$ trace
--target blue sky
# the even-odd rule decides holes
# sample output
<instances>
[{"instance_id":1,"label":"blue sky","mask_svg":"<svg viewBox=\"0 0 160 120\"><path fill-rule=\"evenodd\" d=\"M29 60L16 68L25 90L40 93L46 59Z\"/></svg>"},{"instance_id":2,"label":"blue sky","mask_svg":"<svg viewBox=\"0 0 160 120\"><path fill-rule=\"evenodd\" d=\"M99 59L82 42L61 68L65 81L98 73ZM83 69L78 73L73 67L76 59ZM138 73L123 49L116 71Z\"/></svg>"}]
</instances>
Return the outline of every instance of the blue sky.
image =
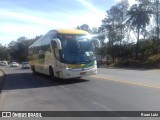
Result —
<instances>
[{"instance_id":1,"label":"blue sky","mask_svg":"<svg viewBox=\"0 0 160 120\"><path fill-rule=\"evenodd\" d=\"M115 5L118 0L0 0L0 41L3 45L7 44L11 41L13 40L17 40L17 38L24 36L28 38L33 38L36 36L45 34L47 32L52 29L65 28L65 29L70 28L74 28L79 25L83 24L87 24L91 27L98 27L101 25L101 21L105 16L105 11L109 9L112 5Z\"/></svg>"}]
</instances>

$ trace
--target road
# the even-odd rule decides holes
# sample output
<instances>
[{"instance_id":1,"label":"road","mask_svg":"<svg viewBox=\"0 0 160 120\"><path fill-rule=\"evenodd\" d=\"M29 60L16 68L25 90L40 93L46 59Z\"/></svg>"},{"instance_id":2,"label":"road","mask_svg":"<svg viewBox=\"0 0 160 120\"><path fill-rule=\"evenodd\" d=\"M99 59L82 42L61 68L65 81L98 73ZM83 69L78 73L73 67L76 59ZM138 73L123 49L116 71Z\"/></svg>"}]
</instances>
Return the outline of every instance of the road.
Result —
<instances>
[{"instance_id":1,"label":"road","mask_svg":"<svg viewBox=\"0 0 160 120\"><path fill-rule=\"evenodd\" d=\"M79 79L61 80L51 81L48 76L42 75L41 74L33 75L29 69L24 69L7 67L3 66L5 67L0 67L6 73L7 77L4 84L2 92L0 96L0 111L54 111L160 111L160 70L136 70L108 68L99 68L97 75L90 76ZM121 120L128 119L134 120L137 118L119 118L116 120ZM106 120L106 118L97 118L100 119ZM117 118L110 118L109 120L115 119ZM156 119L154 118L150 118L149 120ZM93 120L93 118L85 118L89 119ZM140 118L143 120L145 118ZM59 119L60 118L54 118Z\"/></svg>"}]
</instances>

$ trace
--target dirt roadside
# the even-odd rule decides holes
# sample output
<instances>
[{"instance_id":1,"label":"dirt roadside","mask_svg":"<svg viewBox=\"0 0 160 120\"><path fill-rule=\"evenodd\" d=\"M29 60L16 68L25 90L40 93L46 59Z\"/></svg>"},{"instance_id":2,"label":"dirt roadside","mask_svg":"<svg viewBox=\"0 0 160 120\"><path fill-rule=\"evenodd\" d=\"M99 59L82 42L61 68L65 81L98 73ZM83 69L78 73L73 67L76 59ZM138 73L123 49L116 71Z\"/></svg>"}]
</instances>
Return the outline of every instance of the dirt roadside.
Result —
<instances>
[{"instance_id":1,"label":"dirt roadside","mask_svg":"<svg viewBox=\"0 0 160 120\"><path fill-rule=\"evenodd\" d=\"M0 69L0 94L1 92L5 78L6 78L6 76L5 72Z\"/></svg>"}]
</instances>

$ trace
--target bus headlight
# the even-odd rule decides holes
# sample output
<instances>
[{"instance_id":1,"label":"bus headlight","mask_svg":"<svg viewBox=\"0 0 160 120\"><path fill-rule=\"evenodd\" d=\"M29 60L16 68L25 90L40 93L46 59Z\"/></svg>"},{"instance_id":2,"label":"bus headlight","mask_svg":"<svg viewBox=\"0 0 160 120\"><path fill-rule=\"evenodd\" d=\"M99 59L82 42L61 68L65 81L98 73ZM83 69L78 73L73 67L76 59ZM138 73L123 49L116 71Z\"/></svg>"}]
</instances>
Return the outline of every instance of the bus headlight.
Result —
<instances>
[{"instance_id":1,"label":"bus headlight","mask_svg":"<svg viewBox=\"0 0 160 120\"><path fill-rule=\"evenodd\" d=\"M72 70L72 68L64 68L67 70Z\"/></svg>"},{"instance_id":2,"label":"bus headlight","mask_svg":"<svg viewBox=\"0 0 160 120\"><path fill-rule=\"evenodd\" d=\"M72 70L72 68L70 68L66 65L65 65L61 68L67 70Z\"/></svg>"}]
</instances>

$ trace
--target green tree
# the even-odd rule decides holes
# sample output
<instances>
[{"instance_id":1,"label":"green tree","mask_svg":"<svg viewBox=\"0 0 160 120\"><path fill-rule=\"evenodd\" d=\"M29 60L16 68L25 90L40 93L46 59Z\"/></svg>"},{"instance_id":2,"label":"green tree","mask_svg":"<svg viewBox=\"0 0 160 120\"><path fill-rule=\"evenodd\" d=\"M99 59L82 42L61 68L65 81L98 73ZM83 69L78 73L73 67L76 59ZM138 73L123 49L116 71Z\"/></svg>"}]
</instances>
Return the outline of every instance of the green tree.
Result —
<instances>
[{"instance_id":1,"label":"green tree","mask_svg":"<svg viewBox=\"0 0 160 120\"><path fill-rule=\"evenodd\" d=\"M127 17L126 15L128 7L129 7L128 0L122 0L122 1L113 6L107 11L105 12L107 12L106 19L105 17L102 21L102 27L106 32L107 37L109 42L108 43L109 53L112 57L113 58L113 62L115 62L115 58L118 57L122 56L120 55L122 51L121 47L122 45L122 41L124 40L125 36L126 32L127 34L127 29L125 21L126 21Z\"/></svg>"},{"instance_id":2,"label":"green tree","mask_svg":"<svg viewBox=\"0 0 160 120\"><path fill-rule=\"evenodd\" d=\"M129 5L128 0L123 0L120 2L116 4L118 5L116 5L118 9L118 11L116 11L117 13L116 12L117 16L117 22L118 22L117 26L117 30L116 31L118 32L117 36L118 34L118 39L120 42L120 47L122 43L122 41L125 37L126 33L127 35L127 30L128 30L125 22L127 18L127 14L126 14L129 7Z\"/></svg>"},{"instance_id":3,"label":"green tree","mask_svg":"<svg viewBox=\"0 0 160 120\"><path fill-rule=\"evenodd\" d=\"M158 51L158 47L160 43L159 42L160 38L159 40L160 29L160 25L159 27L160 23L160 13L159 8L160 10L160 4L159 0L153 0L152 4L153 6L153 14L155 19L156 27L155 26L156 30L155 33L156 31L156 40L154 44L155 44L155 49L154 53L157 53Z\"/></svg>"},{"instance_id":4,"label":"green tree","mask_svg":"<svg viewBox=\"0 0 160 120\"><path fill-rule=\"evenodd\" d=\"M0 61L4 60L8 60L10 57L10 55L7 49L8 48L0 44Z\"/></svg>"},{"instance_id":5,"label":"green tree","mask_svg":"<svg viewBox=\"0 0 160 120\"><path fill-rule=\"evenodd\" d=\"M140 50L139 49L141 56L142 60L143 59L147 57L153 53L152 51L153 45L153 41L149 39L143 40L143 39L139 42Z\"/></svg>"},{"instance_id":6,"label":"green tree","mask_svg":"<svg viewBox=\"0 0 160 120\"><path fill-rule=\"evenodd\" d=\"M86 31L90 33L92 32L91 27L90 29L89 25L85 24L83 24L79 26L78 25L76 29L82 30Z\"/></svg>"},{"instance_id":7,"label":"green tree","mask_svg":"<svg viewBox=\"0 0 160 120\"><path fill-rule=\"evenodd\" d=\"M106 11L107 13L106 19L105 17L102 21L102 26L106 32L107 37L108 39L108 43L109 53L112 57L113 58L113 62L115 61L115 57L114 53L115 53L113 48L114 46L115 41L116 43L117 37L117 31L116 33L117 23L118 23L117 20L118 20L117 17L117 13L119 10L117 6L112 6L110 10Z\"/></svg>"},{"instance_id":8,"label":"green tree","mask_svg":"<svg viewBox=\"0 0 160 120\"><path fill-rule=\"evenodd\" d=\"M16 40L18 41L11 41L8 45L8 49L11 56L11 61L15 60L16 61L23 62L21 61L26 61L27 59L28 49L31 44L32 44L42 36L37 36L33 39L26 39L25 37L21 37Z\"/></svg>"},{"instance_id":9,"label":"green tree","mask_svg":"<svg viewBox=\"0 0 160 120\"><path fill-rule=\"evenodd\" d=\"M147 28L145 27L149 24L150 20L150 14L153 12L150 10L146 10L148 9L144 8L142 4L135 4L132 6L131 7L127 14L129 17L128 21L126 22L130 23L131 27L135 28L137 32L137 36L136 51L136 58L138 58L138 47L140 32L142 29Z\"/></svg>"},{"instance_id":10,"label":"green tree","mask_svg":"<svg viewBox=\"0 0 160 120\"><path fill-rule=\"evenodd\" d=\"M154 29L154 35L151 36L154 36L154 44L153 42L154 46L154 54L158 52L159 41L160 39L159 40L160 28L160 13L159 8L160 10L160 4L159 0L136 0L141 4L142 4L145 9L150 10L152 11L152 15L154 19L153 20L154 24L155 22L155 26L152 22L152 25L154 25L154 28L151 29Z\"/></svg>"}]
</instances>

